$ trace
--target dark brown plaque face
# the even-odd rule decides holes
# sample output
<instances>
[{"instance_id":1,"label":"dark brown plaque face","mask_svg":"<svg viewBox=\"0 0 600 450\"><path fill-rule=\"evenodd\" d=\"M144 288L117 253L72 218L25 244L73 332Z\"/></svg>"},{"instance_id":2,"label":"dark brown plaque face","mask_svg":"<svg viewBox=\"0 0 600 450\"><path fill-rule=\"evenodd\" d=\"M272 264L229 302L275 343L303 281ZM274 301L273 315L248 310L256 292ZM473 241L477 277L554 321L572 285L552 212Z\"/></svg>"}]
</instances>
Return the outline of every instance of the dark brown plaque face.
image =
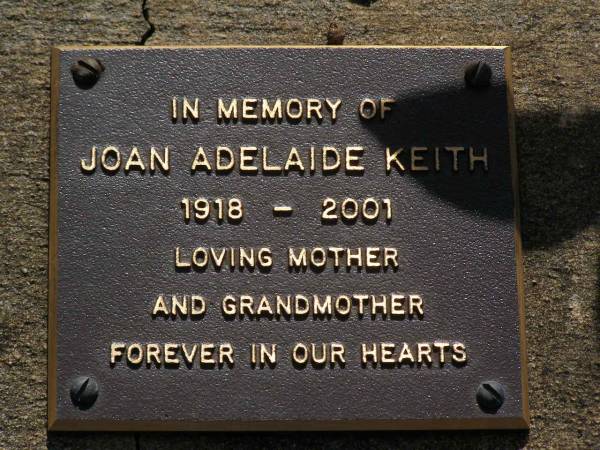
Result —
<instances>
[{"instance_id":1,"label":"dark brown plaque face","mask_svg":"<svg viewBox=\"0 0 600 450\"><path fill-rule=\"evenodd\" d=\"M66 48L53 51L50 247L49 426L53 429L171 430L524 428L528 422L524 350L522 285L508 49L496 47L446 48L360 47L210 47L200 48Z\"/></svg>"}]
</instances>

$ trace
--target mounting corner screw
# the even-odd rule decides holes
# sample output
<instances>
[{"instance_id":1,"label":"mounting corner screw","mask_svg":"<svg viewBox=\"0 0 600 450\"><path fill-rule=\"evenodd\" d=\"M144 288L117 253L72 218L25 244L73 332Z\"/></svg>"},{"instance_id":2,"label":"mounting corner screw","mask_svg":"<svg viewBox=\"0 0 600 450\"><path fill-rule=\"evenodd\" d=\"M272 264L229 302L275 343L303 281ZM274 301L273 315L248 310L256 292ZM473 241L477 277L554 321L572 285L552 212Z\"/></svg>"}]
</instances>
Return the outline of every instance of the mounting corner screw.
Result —
<instances>
[{"instance_id":1,"label":"mounting corner screw","mask_svg":"<svg viewBox=\"0 0 600 450\"><path fill-rule=\"evenodd\" d=\"M486 63L482 61L477 61L466 66L464 75L465 81L468 86L472 88L480 88L478 89L489 87L491 83L492 73L491 67Z\"/></svg>"},{"instance_id":2,"label":"mounting corner screw","mask_svg":"<svg viewBox=\"0 0 600 450\"><path fill-rule=\"evenodd\" d=\"M505 391L503 385L495 381L485 381L480 384L477 390L476 397L479 406L485 413L496 413L504 403L505 399Z\"/></svg>"},{"instance_id":3,"label":"mounting corner screw","mask_svg":"<svg viewBox=\"0 0 600 450\"><path fill-rule=\"evenodd\" d=\"M326 36L327 40L327 45L342 45L344 41L345 37L345 30L339 25L335 22L331 22Z\"/></svg>"},{"instance_id":4,"label":"mounting corner screw","mask_svg":"<svg viewBox=\"0 0 600 450\"><path fill-rule=\"evenodd\" d=\"M71 67L71 71L75 84L82 89L89 89L95 85L104 70L104 67L98 59L88 57L77 60Z\"/></svg>"},{"instance_id":5,"label":"mounting corner screw","mask_svg":"<svg viewBox=\"0 0 600 450\"><path fill-rule=\"evenodd\" d=\"M70 394L73 404L81 409L86 409L92 406L95 402L98 396L99 389L97 383L93 378L85 376L79 376L71 383Z\"/></svg>"}]
</instances>

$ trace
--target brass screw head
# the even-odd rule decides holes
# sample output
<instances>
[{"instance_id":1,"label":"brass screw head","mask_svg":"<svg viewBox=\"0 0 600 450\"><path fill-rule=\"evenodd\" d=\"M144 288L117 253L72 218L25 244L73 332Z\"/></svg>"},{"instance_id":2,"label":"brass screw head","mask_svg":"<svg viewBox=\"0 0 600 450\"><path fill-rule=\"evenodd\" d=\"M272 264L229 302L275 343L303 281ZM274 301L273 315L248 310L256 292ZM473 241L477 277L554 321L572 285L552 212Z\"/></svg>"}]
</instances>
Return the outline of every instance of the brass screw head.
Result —
<instances>
[{"instance_id":1,"label":"brass screw head","mask_svg":"<svg viewBox=\"0 0 600 450\"><path fill-rule=\"evenodd\" d=\"M78 60L71 66L71 71L75 84L82 89L89 89L95 85L104 70L104 67L98 59L86 57Z\"/></svg>"},{"instance_id":2,"label":"brass screw head","mask_svg":"<svg viewBox=\"0 0 600 450\"><path fill-rule=\"evenodd\" d=\"M466 83L468 87L479 89L489 87L491 83L492 73L491 67L486 63L481 61L477 61L466 66L464 78Z\"/></svg>"},{"instance_id":3,"label":"brass screw head","mask_svg":"<svg viewBox=\"0 0 600 450\"><path fill-rule=\"evenodd\" d=\"M503 404L505 400L505 391L503 386L499 383L495 381L484 381L479 386L477 390L476 397L477 402L482 411L492 414L497 412Z\"/></svg>"},{"instance_id":4,"label":"brass screw head","mask_svg":"<svg viewBox=\"0 0 600 450\"><path fill-rule=\"evenodd\" d=\"M88 409L94 404L98 396L99 390L97 382L93 378L85 376L78 376L71 384L70 394L73 404L81 409Z\"/></svg>"}]
</instances>

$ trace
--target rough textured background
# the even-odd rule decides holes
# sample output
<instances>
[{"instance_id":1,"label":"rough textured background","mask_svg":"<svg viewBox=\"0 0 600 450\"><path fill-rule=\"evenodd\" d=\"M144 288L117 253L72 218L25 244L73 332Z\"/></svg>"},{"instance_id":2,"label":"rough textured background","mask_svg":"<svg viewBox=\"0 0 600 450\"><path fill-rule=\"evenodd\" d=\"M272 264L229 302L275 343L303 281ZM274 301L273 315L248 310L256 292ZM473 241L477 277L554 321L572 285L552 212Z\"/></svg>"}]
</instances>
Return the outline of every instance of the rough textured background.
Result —
<instances>
[{"instance_id":1,"label":"rough textured background","mask_svg":"<svg viewBox=\"0 0 600 450\"><path fill-rule=\"evenodd\" d=\"M0 448L200 448L262 447L407 448L549 448L597 448L600 442L600 307L599 303L600 241L598 170L600 166L600 8L595 1L508 0L503 2L413 1L380 0L367 7L357 1L248 0L244 1L148 1L145 20L141 1L0 0L0 241ZM46 433L47 227L50 46L60 44L185 44L322 44L330 22L334 20L346 29L347 44L509 44L513 48L526 279L527 328L532 424L531 432L411 433L219 434Z\"/></svg>"}]
</instances>

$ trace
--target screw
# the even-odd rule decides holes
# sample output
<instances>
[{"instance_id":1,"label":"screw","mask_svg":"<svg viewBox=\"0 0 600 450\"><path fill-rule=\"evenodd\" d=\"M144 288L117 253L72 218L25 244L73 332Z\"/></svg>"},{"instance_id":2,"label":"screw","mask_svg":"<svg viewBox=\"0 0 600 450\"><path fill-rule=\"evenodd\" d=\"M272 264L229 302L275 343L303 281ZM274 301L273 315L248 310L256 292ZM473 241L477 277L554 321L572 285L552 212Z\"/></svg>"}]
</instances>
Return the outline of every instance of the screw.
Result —
<instances>
[{"instance_id":1,"label":"screw","mask_svg":"<svg viewBox=\"0 0 600 450\"><path fill-rule=\"evenodd\" d=\"M342 45L345 37L345 32L343 28L336 23L332 22L329 27L327 34L327 45Z\"/></svg>"},{"instance_id":2,"label":"screw","mask_svg":"<svg viewBox=\"0 0 600 450\"><path fill-rule=\"evenodd\" d=\"M500 408L504 402L505 398L505 394L504 387L499 383L495 381L485 381L479 385L476 395L477 403L484 412L489 413L496 413Z\"/></svg>"},{"instance_id":3,"label":"screw","mask_svg":"<svg viewBox=\"0 0 600 450\"><path fill-rule=\"evenodd\" d=\"M73 403L81 409L86 409L92 406L98 397L98 385L93 378L85 376L80 376L75 379L71 385L70 394Z\"/></svg>"},{"instance_id":4,"label":"screw","mask_svg":"<svg viewBox=\"0 0 600 450\"><path fill-rule=\"evenodd\" d=\"M487 63L480 61L466 65L464 78L466 83L469 87L476 88L485 88L490 86L491 79L492 75L492 71L490 66Z\"/></svg>"},{"instance_id":5,"label":"screw","mask_svg":"<svg viewBox=\"0 0 600 450\"><path fill-rule=\"evenodd\" d=\"M104 67L98 59L88 57L80 59L71 66L71 71L75 84L82 89L89 89L95 85L104 69Z\"/></svg>"}]
</instances>

